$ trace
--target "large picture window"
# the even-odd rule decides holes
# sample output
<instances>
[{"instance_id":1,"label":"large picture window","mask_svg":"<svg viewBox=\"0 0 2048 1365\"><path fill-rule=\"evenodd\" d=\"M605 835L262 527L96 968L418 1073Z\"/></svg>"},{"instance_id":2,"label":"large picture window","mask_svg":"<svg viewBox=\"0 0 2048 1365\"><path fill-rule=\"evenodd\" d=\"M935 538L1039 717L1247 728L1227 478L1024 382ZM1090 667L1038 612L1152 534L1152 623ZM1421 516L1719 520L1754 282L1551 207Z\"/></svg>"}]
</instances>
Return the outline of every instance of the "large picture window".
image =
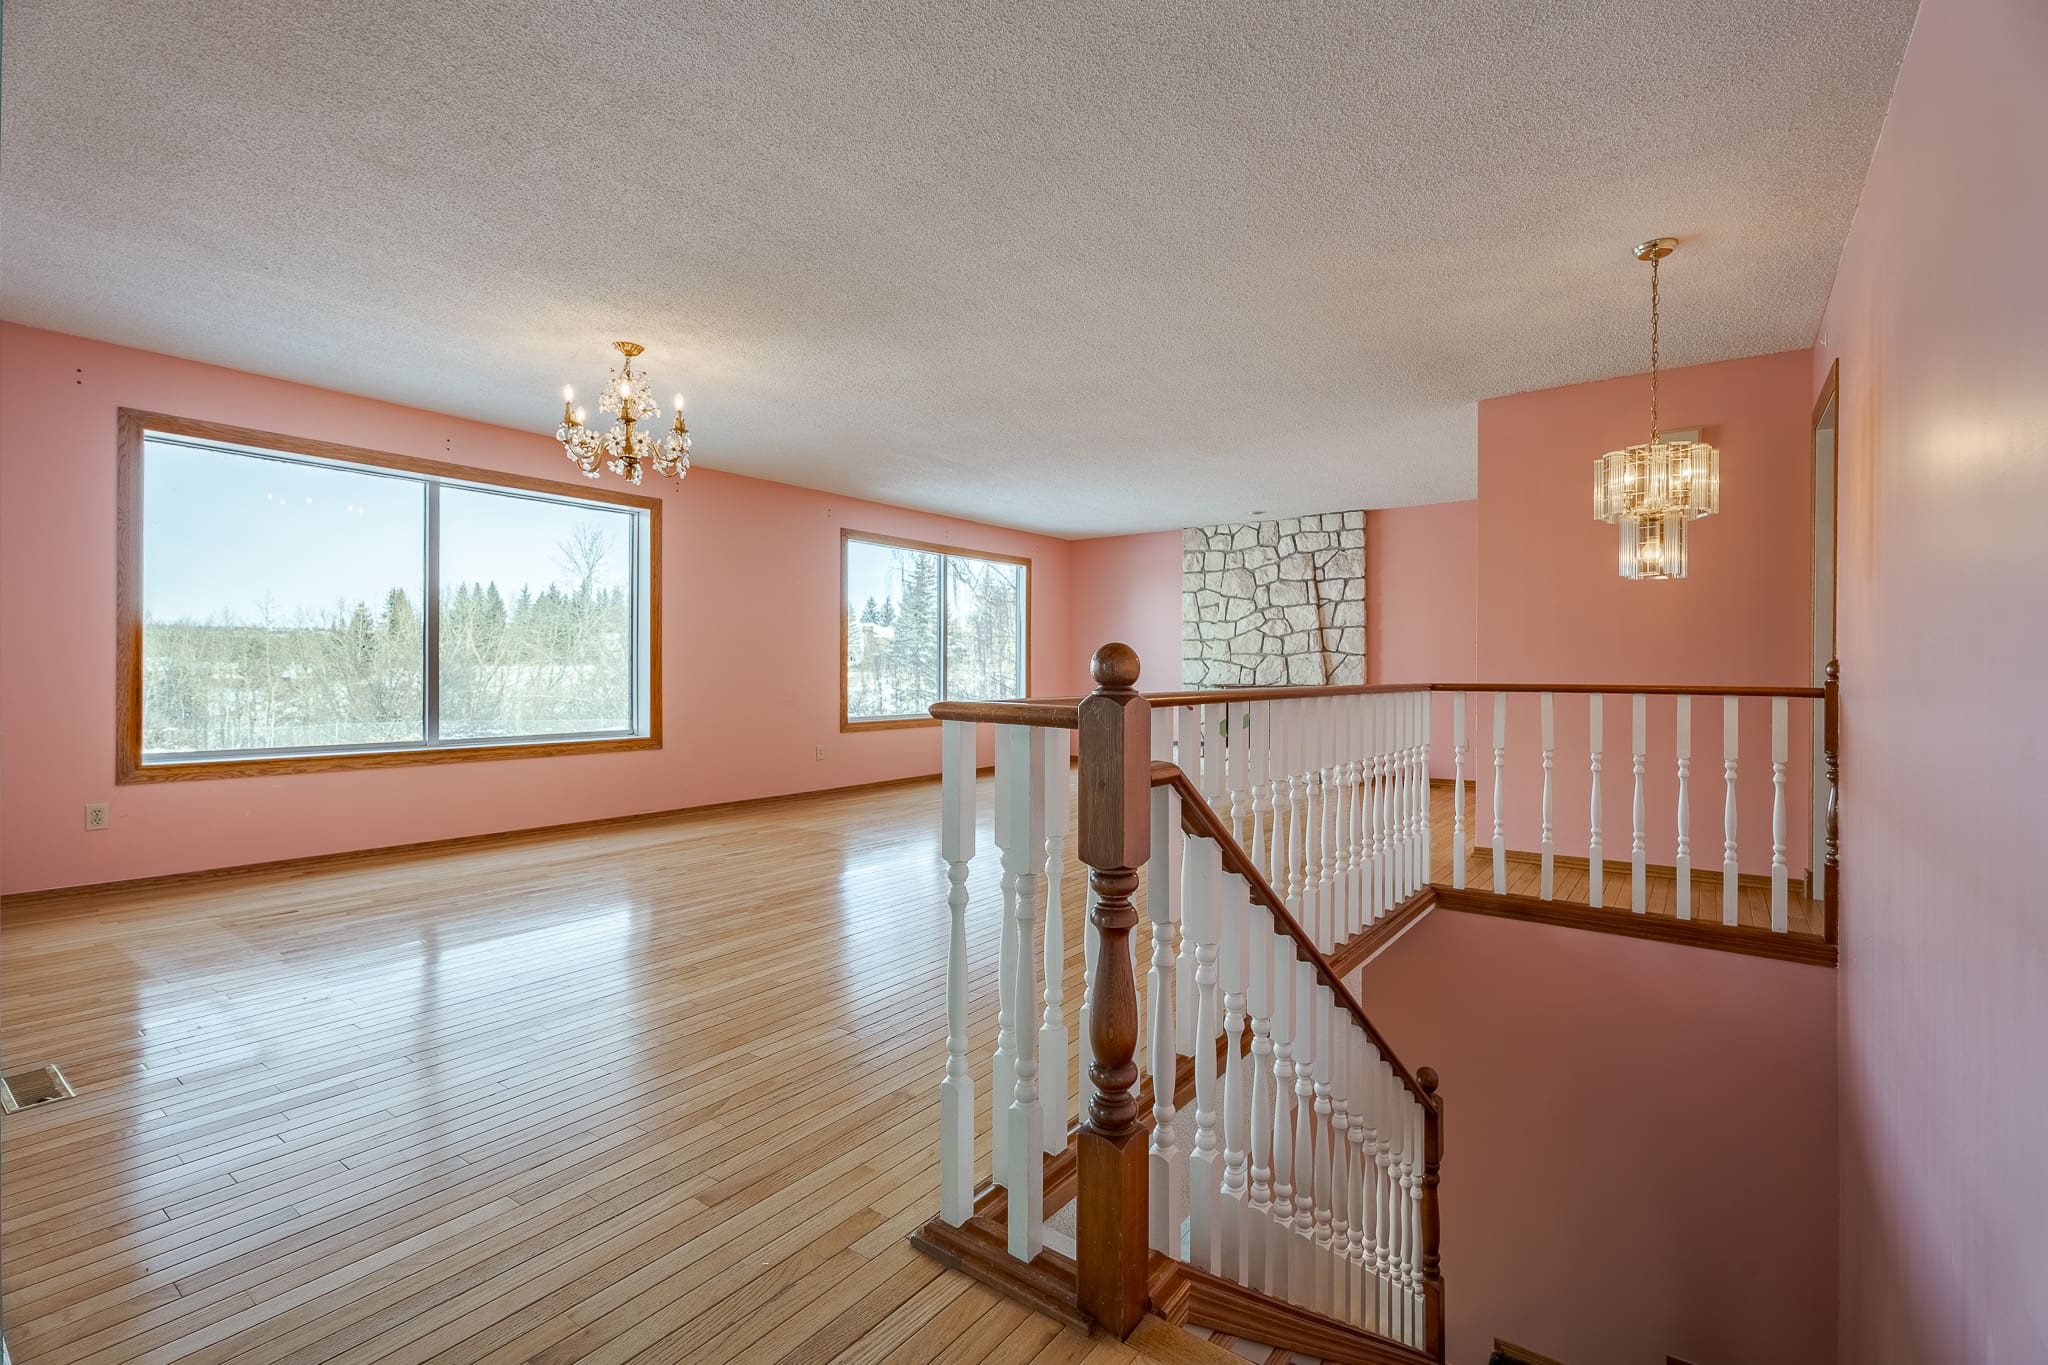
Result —
<instances>
[{"instance_id":1,"label":"large picture window","mask_svg":"<svg viewBox=\"0 0 2048 1365\"><path fill-rule=\"evenodd\" d=\"M143 780L650 746L660 742L656 701L658 501L124 410L121 437L121 779Z\"/></svg>"},{"instance_id":2,"label":"large picture window","mask_svg":"<svg viewBox=\"0 0 2048 1365\"><path fill-rule=\"evenodd\" d=\"M850 727L928 723L927 709L937 701L1014 699L1028 694L1029 562L847 532L842 539L843 624L845 637L843 726Z\"/></svg>"}]
</instances>

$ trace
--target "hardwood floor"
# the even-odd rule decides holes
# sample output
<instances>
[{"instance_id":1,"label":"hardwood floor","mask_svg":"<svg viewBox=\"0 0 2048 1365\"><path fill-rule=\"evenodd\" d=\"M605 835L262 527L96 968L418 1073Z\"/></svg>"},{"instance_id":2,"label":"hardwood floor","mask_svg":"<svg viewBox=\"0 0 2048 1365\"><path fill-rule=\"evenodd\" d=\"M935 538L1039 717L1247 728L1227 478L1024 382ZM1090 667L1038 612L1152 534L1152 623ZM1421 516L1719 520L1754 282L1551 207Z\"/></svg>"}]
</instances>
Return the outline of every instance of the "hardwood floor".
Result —
<instances>
[{"instance_id":1,"label":"hardwood floor","mask_svg":"<svg viewBox=\"0 0 2048 1365\"><path fill-rule=\"evenodd\" d=\"M1137 1354L1039 1318L910 1250L905 1236L936 1209L937 1085L945 1059L945 875L937 853L937 788L919 784L446 851L14 910L0 906L0 1048L8 1071L59 1063L79 1096L0 1120L0 1286L7 1342L21 1365L130 1361L291 1365L431 1362L1120 1361ZM986 781L969 913L978 1155L986 1175L999 890ZM1084 869L1071 860L1063 877L1066 1023L1078 1038ZM1435 848L1448 880L1449 791L1442 792ZM1080 1086L1077 1043L1069 1042L1068 1092ZM1132 948L1142 968L1152 949L1142 922ZM1479 859L1472 885L1490 887L1490 860Z\"/></svg>"},{"instance_id":2,"label":"hardwood floor","mask_svg":"<svg viewBox=\"0 0 2048 1365\"><path fill-rule=\"evenodd\" d=\"M8 1069L60 1063L79 1097L5 1117L1 1279L7 1341L20 1365L172 1360L267 1365L320 1362L1121 1361L1136 1353L1034 1316L911 1250L905 1236L936 1207L937 1084L945 1058L945 881L936 846L936 788L922 784L438 854L74 903L0 919L0 1042ZM995 1040L997 875L986 790L970 912L980 1156L986 1172L989 1052ZM1069 1028L1080 1005L1081 868L1066 875Z\"/></svg>"}]
</instances>

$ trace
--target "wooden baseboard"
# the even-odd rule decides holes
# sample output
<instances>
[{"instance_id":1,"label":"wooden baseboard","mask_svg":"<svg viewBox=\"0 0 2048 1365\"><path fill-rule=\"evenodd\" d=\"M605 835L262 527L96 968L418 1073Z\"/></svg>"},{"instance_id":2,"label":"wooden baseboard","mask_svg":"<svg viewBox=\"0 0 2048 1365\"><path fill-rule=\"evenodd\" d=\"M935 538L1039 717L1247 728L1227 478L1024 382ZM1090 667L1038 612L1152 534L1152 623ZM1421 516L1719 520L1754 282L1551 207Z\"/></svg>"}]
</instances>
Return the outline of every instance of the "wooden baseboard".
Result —
<instances>
[{"instance_id":1,"label":"wooden baseboard","mask_svg":"<svg viewBox=\"0 0 2048 1365\"><path fill-rule=\"evenodd\" d=\"M1424 886L1371 928L1339 945L1329 957L1331 966L1339 978L1348 977L1403 934L1417 921L1429 912L1435 901L1435 890L1429 886Z\"/></svg>"},{"instance_id":2,"label":"wooden baseboard","mask_svg":"<svg viewBox=\"0 0 2048 1365\"><path fill-rule=\"evenodd\" d=\"M1610 908L1601 909L1519 895L1453 888L1439 884L1432 887L1438 908L1742 954L1830 968L1837 964L1837 948L1820 938L1701 920L1680 920Z\"/></svg>"},{"instance_id":3,"label":"wooden baseboard","mask_svg":"<svg viewBox=\"0 0 2048 1365\"><path fill-rule=\"evenodd\" d=\"M1184 1264L1169 1262L1167 1271L1153 1276L1153 1307L1163 1318L1178 1325L1189 1323L1321 1359L1354 1362L1358 1365L1437 1365L1430 1356L1411 1347L1247 1289L1233 1281Z\"/></svg>"},{"instance_id":4,"label":"wooden baseboard","mask_svg":"<svg viewBox=\"0 0 2048 1365\"><path fill-rule=\"evenodd\" d=\"M100 896L168 891L239 878L320 871L384 859L458 850L473 850L512 845L596 830L703 817L745 809L769 807L820 797L939 782L938 774L919 775L747 799L428 840L120 880L4 894L6 913L18 917Z\"/></svg>"}]
</instances>

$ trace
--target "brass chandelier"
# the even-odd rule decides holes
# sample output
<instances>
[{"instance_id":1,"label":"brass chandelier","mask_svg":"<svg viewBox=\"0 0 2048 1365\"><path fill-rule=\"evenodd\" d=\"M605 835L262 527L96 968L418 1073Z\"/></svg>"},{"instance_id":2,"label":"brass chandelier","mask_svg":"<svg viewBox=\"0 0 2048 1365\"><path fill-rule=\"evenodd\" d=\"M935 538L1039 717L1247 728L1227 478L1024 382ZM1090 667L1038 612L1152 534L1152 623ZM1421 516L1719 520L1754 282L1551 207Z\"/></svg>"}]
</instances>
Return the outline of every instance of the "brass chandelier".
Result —
<instances>
[{"instance_id":1,"label":"brass chandelier","mask_svg":"<svg viewBox=\"0 0 2048 1365\"><path fill-rule=\"evenodd\" d=\"M600 398L600 410L616 414L616 424L601 434L585 425L586 409L574 405L573 387L563 386L563 417L556 434L568 457L587 478L597 479L604 468L639 485L647 468L681 481L689 471L691 442L683 416L684 398L679 391L674 398L674 418L670 430L658 437L639 424L658 422L661 411L651 398L647 377L632 370L632 361L645 349L635 342L617 341L612 344L622 357L618 370L611 372Z\"/></svg>"},{"instance_id":2,"label":"brass chandelier","mask_svg":"<svg viewBox=\"0 0 2048 1365\"><path fill-rule=\"evenodd\" d=\"M1594 516L1620 527L1619 568L1622 578L1644 580L1685 578L1688 567L1687 523L1718 511L1720 488L1719 452L1712 446L1696 441L1665 442L1658 426L1659 334L1659 263L1679 246L1676 238L1660 237L1635 246L1633 256L1651 265L1650 435L1646 443L1607 453L1595 461Z\"/></svg>"}]
</instances>

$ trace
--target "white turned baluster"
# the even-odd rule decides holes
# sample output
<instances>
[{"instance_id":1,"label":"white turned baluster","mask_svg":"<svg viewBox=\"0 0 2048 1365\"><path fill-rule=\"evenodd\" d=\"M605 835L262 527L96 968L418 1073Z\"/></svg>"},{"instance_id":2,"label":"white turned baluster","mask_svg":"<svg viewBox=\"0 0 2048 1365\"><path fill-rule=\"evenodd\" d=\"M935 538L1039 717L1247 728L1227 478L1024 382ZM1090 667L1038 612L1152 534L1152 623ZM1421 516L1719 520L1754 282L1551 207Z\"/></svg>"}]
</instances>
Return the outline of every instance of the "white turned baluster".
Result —
<instances>
[{"instance_id":1,"label":"white turned baluster","mask_svg":"<svg viewBox=\"0 0 2048 1365\"><path fill-rule=\"evenodd\" d=\"M1333 1010L1331 1070L1332 1117L1331 1122L1331 1154L1330 1239L1322 1255L1331 1284L1329 1315L1344 1321L1350 1320L1352 1302L1348 1275L1351 1228L1350 1181L1349 1161L1352 1099L1347 1070L1352 1051L1354 1025L1348 1011Z\"/></svg>"},{"instance_id":2,"label":"white turned baluster","mask_svg":"<svg viewBox=\"0 0 2048 1365\"><path fill-rule=\"evenodd\" d=\"M1590 828L1588 858L1588 876L1589 904L1594 907L1604 906L1604 870L1602 829L1603 823L1601 781L1604 745L1603 696L1595 692L1589 698L1589 736L1591 789L1589 807Z\"/></svg>"},{"instance_id":3,"label":"white turned baluster","mask_svg":"<svg viewBox=\"0 0 2048 1365\"><path fill-rule=\"evenodd\" d=\"M974 1085L968 1066L967 957L966 911L969 899L966 885L975 848L976 725L968 721L942 722L942 857L948 866L950 930L948 957L948 1058L941 1086L941 1218L958 1227L972 1216L974 1180Z\"/></svg>"},{"instance_id":4,"label":"white turned baluster","mask_svg":"<svg viewBox=\"0 0 2048 1365\"><path fill-rule=\"evenodd\" d=\"M1631 910L1637 914L1647 913L1647 893L1644 780L1646 757L1646 695L1634 694L1632 698L1632 765L1634 782L1632 809L1631 882Z\"/></svg>"},{"instance_id":5,"label":"white turned baluster","mask_svg":"<svg viewBox=\"0 0 2048 1365\"><path fill-rule=\"evenodd\" d=\"M1152 957L1147 979L1148 1031L1147 1069L1153 1078L1154 1120L1148 1159L1148 1246L1176 1259L1180 1252L1180 1229L1185 1214L1181 1176L1187 1154L1177 1147L1174 1128L1176 1065L1176 1044L1173 924L1177 917L1181 889L1179 863L1169 834L1178 835L1180 826L1180 796L1170 785L1152 788L1152 860L1146 872L1150 880L1146 910L1152 937ZM1155 756L1161 721L1172 713L1169 707L1153 710Z\"/></svg>"},{"instance_id":6,"label":"white turned baluster","mask_svg":"<svg viewBox=\"0 0 2048 1365\"><path fill-rule=\"evenodd\" d=\"M1398 1259L1399 1233L1395 1219L1394 1188L1398 1114L1395 1105L1395 1082L1389 1064L1382 1058L1375 1081L1380 1095L1379 1108L1380 1119L1374 1145L1376 1218L1379 1233L1374 1268L1380 1330L1388 1336L1396 1335L1392 1289L1393 1272Z\"/></svg>"},{"instance_id":7,"label":"white turned baluster","mask_svg":"<svg viewBox=\"0 0 2048 1365\"><path fill-rule=\"evenodd\" d=\"M1771 895L1771 928L1775 933L1789 932L1788 868L1786 856L1786 777L1788 758L1789 699L1775 696L1772 700L1772 763L1774 794L1772 834L1773 844Z\"/></svg>"},{"instance_id":8,"label":"white turned baluster","mask_svg":"<svg viewBox=\"0 0 2048 1365\"><path fill-rule=\"evenodd\" d=\"M1267 766L1267 707L1245 704L1240 709L1245 728L1246 778L1249 794L1250 841L1246 848L1253 866L1262 870L1268 869L1266 820L1271 804Z\"/></svg>"},{"instance_id":9,"label":"white turned baluster","mask_svg":"<svg viewBox=\"0 0 2048 1365\"><path fill-rule=\"evenodd\" d=\"M1276 932L1271 939L1272 1020L1274 1093L1272 1139L1272 1216L1267 1228L1266 1294L1282 1298L1289 1297L1293 1214L1294 1172L1293 1115L1295 1011L1295 948L1291 938Z\"/></svg>"},{"instance_id":10,"label":"white turned baluster","mask_svg":"<svg viewBox=\"0 0 2048 1365\"><path fill-rule=\"evenodd\" d=\"M1458 691L1453 697L1454 761L1452 875L1452 887L1462 890L1466 885L1468 855L1465 824L1465 767L1467 756L1466 720L1467 694Z\"/></svg>"},{"instance_id":11,"label":"white turned baluster","mask_svg":"<svg viewBox=\"0 0 2048 1365\"><path fill-rule=\"evenodd\" d=\"M1334 1203L1336 1184L1334 1148L1336 1138L1332 1062L1334 1043L1334 994L1329 986L1317 982L1312 993L1316 1043L1313 1073L1315 1149L1315 1184L1312 1200L1313 1278L1312 1305L1320 1314L1334 1315L1334 1282L1331 1252L1335 1226Z\"/></svg>"},{"instance_id":12,"label":"white turned baluster","mask_svg":"<svg viewBox=\"0 0 2048 1365\"><path fill-rule=\"evenodd\" d=\"M1007 1188L1011 1179L1008 1110L1014 1096L1016 1036L1021 1024L1012 1010L1017 951L1014 943L1018 874L1027 856L1012 837L1017 821L1012 807L1019 740L1012 737L1012 732L1022 735L1024 727L995 726L996 778L994 784L993 836L1000 853L1002 910L999 932L997 1019L997 1045L992 1058L990 1098L991 1102L992 1181ZM1006 762L1010 769L1008 778L1003 770Z\"/></svg>"},{"instance_id":13,"label":"white turned baluster","mask_svg":"<svg viewBox=\"0 0 2048 1365\"><path fill-rule=\"evenodd\" d=\"M1220 707L1221 717L1217 739L1221 760L1222 784L1227 800L1227 813L1233 838L1242 849L1248 843L1248 795L1246 791L1246 769L1247 761L1244 712L1242 708L1225 704ZM1218 806L1219 813L1225 813L1225 807Z\"/></svg>"},{"instance_id":14,"label":"white turned baluster","mask_svg":"<svg viewBox=\"0 0 2048 1365\"><path fill-rule=\"evenodd\" d=\"M1243 1284L1261 1292L1268 1291L1267 1269L1273 1208L1274 1075L1273 1070L1273 921L1269 908L1256 904L1250 907L1247 971L1247 999L1252 1041L1250 1061L1250 1155L1246 1213L1242 1244Z\"/></svg>"},{"instance_id":15,"label":"white turned baluster","mask_svg":"<svg viewBox=\"0 0 2048 1365\"><path fill-rule=\"evenodd\" d=\"M1360 1031L1350 1067L1355 1097L1351 1142L1352 1232L1350 1258L1352 1321L1371 1330L1377 1321L1372 1262L1375 1240L1375 1180L1372 1139L1377 1120L1372 1078L1378 1055L1369 1038Z\"/></svg>"},{"instance_id":16,"label":"white turned baluster","mask_svg":"<svg viewBox=\"0 0 2048 1365\"><path fill-rule=\"evenodd\" d=\"M1337 730L1340 793L1339 826L1340 861L1337 880L1339 912L1338 942L1344 942L1356 935L1362 927L1358 898L1357 871L1358 863L1357 819L1359 810L1357 733L1358 697L1342 697L1334 702Z\"/></svg>"},{"instance_id":17,"label":"white turned baluster","mask_svg":"<svg viewBox=\"0 0 2048 1365\"><path fill-rule=\"evenodd\" d=\"M1319 744L1320 786L1323 792L1321 825L1318 917L1323 936L1321 942L1325 952L1333 950L1343 935L1337 901L1340 850L1337 841L1341 803L1336 734L1337 700L1326 697L1317 700Z\"/></svg>"},{"instance_id":18,"label":"white turned baluster","mask_svg":"<svg viewBox=\"0 0 2048 1365\"><path fill-rule=\"evenodd\" d=\"M1250 891L1245 878L1234 873L1226 878L1220 932L1220 956L1225 1068L1223 1082L1223 1164L1217 1216L1219 1259L1218 1272L1249 1285L1244 1263L1245 1211L1248 1188L1250 1109L1249 1080L1243 1050L1247 1015Z\"/></svg>"},{"instance_id":19,"label":"white turned baluster","mask_svg":"<svg viewBox=\"0 0 2048 1365\"><path fill-rule=\"evenodd\" d=\"M1303 1307L1312 1307L1315 1284L1314 1259L1314 1231L1316 1188L1315 1073L1317 1042L1315 1031L1316 982L1312 963L1297 960L1294 965L1295 1048L1294 1217L1291 1237L1289 1275L1291 1301Z\"/></svg>"},{"instance_id":20,"label":"white turned baluster","mask_svg":"<svg viewBox=\"0 0 2048 1365\"><path fill-rule=\"evenodd\" d=\"M1217 1267L1216 1201L1221 1172L1221 1135L1215 1040L1220 1032L1218 989L1218 913L1223 877L1219 846L1209 839L1189 839L1188 876L1184 882L1184 923L1195 944L1196 1023L1193 1048L1196 1128L1188 1164L1190 1237L1188 1262L1212 1273Z\"/></svg>"},{"instance_id":21,"label":"white turned baluster","mask_svg":"<svg viewBox=\"0 0 2048 1365\"><path fill-rule=\"evenodd\" d=\"M1676 698L1677 836L1674 875L1675 912L1678 919L1692 919L1692 899L1691 882L1692 860L1689 811L1689 782L1691 759L1691 696L1682 694Z\"/></svg>"},{"instance_id":22,"label":"white turned baluster","mask_svg":"<svg viewBox=\"0 0 2048 1365\"><path fill-rule=\"evenodd\" d=\"M1159 1097L1157 1079L1162 1074L1172 1077L1178 1041L1174 960L1176 927L1180 921L1180 875L1183 852L1179 794L1168 785L1151 789L1150 855L1143 871L1146 888L1146 915L1152 941L1152 955L1144 986L1141 1017L1145 1031L1141 1067L1155 1079L1155 1102ZM1151 757L1156 761L1177 762L1176 721L1183 714L1178 708L1156 707L1151 712ZM1084 999L1082 1034L1083 1051L1093 1051L1088 1026L1088 1007ZM1171 1133L1165 1139L1169 1164L1186 1153L1175 1151ZM1088 976L1092 983L1093 956L1098 940L1091 936ZM1165 1097L1168 1115L1174 1110L1170 1084ZM1157 1153L1160 1135L1155 1127L1152 1149Z\"/></svg>"},{"instance_id":23,"label":"white turned baluster","mask_svg":"<svg viewBox=\"0 0 2048 1365\"><path fill-rule=\"evenodd\" d=\"M1422 1182L1421 1175L1422 1116L1420 1108L1408 1097L1408 1128L1409 1136L1404 1181L1407 1197L1407 1251L1405 1262L1408 1290L1409 1344L1420 1346L1423 1334L1421 1259L1421 1212Z\"/></svg>"},{"instance_id":24,"label":"white turned baluster","mask_svg":"<svg viewBox=\"0 0 2048 1365\"><path fill-rule=\"evenodd\" d=\"M1724 850L1722 884L1722 916L1724 925L1732 926L1738 924L1739 868L1737 848L1738 697L1728 695L1724 698L1723 721L1725 797L1724 816Z\"/></svg>"},{"instance_id":25,"label":"white turned baluster","mask_svg":"<svg viewBox=\"0 0 2048 1365\"><path fill-rule=\"evenodd\" d=\"M1265 868L1268 883L1283 899L1286 895L1287 881L1286 851L1287 847L1288 787L1285 769L1288 720L1288 704L1283 701L1265 704L1262 714L1267 733L1264 757L1267 774L1266 804L1270 813Z\"/></svg>"},{"instance_id":26,"label":"white turned baluster","mask_svg":"<svg viewBox=\"0 0 2048 1365\"><path fill-rule=\"evenodd\" d=\"M1303 770L1303 747L1305 722L1304 703L1298 699L1280 703L1286 713L1284 768L1288 784L1288 838L1285 864L1286 880L1283 894L1289 910L1299 921L1302 905L1307 793Z\"/></svg>"},{"instance_id":27,"label":"white turned baluster","mask_svg":"<svg viewBox=\"0 0 2048 1365\"><path fill-rule=\"evenodd\" d=\"M1323 818L1326 802L1320 765L1323 736L1321 731L1322 709L1319 699L1310 698L1299 703L1303 729L1301 760L1304 785L1306 794L1301 903L1289 906L1318 947L1329 948L1323 932L1322 863Z\"/></svg>"},{"instance_id":28,"label":"white turned baluster","mask_svg":"<svg viewBox=\"0 0 2048 1365\"><path fill-rule=\"evenodd\" d=\"M1071 1037L1065 1021L1064 1002L1065 941L1062 890L1064 871L1064 838L1069 816L1069 732L1048 727L1033 733L1044 748L1043 818L1044 822L1046 897L1044 963L1045 974L1043 1015L1037 1043L1040 1099L1043 1111L1042 1142L1045 1154L1056 1154L1065 1150L1069 1123L1069 1090L1068 1059Z\"/></svg>"},{"instance_id":29,"label":"white turned baluster","mask_svg":"<svg viewBox=\"0 0 2048 1365\"><path fill-rule=\"evenodd\" d=\"M1430 745L1432 721L1431 692L1417 692L1412 699L1417 719L1418 749L1417 755L1418 793L1417 813L1419 836L1419 844L1415 890L1433 880L1433 826L1431 796Z\"/></svg>"},{"instance_id":30,"label":"white turned baluster","mask_svg":"<svg viewBox=\"0 0 2048 1365\"><path fill-rule=\"evenodd\" d=\"M1354 919L1359 932L1372 926L1374 915L1371 899L1371 843L1370 783L1371 763L1370 697L1360 696L1351 700L1351 740L1354 759L1353 840L1353 881Z\"/></svg>"},{"instance_id":31,"label":"white turned baluster","mask_svg":"<svg viewBox=\"0 0 2048 1365\"><path fill-rule=\"evenodd\" d=\"M1412 821L1412 775L1410 769L1410 746L1409 717L1402 697L1395 695L1388 698L1392 723L1392 806L1394 814L1392 834L1392 880L1390 888L1390 909L1404 901L1410 889Z\"/></svg>"},{"instance_id":32,"label":"white turned baluster","mask_svg":"<svg viewBox=\"0 0 2048 1365\"><path fill-rule=\"evenodd\" d=\"M1428 761L1429 693L1414 692L1407 695L1406 704L1411 720L1413 787L1411 809L1414 830L1408 892L1411 896L1430 880L1429 849L1430 805Z\"/></svg>"},{"instance_id":33,"label":"white turned baluster","mask_svg":"<svg viewBox=\"0 0 2048 1365\"><path fill-rule=\"evenodd\" d=\"M1507 885L1504 822L1504 762L1507 698L1505 693L1495 692L1494 697L1493 738L1493 823L1492 842L1494 891L1498 894L1505 894Z\"/></svg>"},{"instance_id":34,"label":"white turned baluster","mask_svg":"<svg viewBox=\"0 0 2048 1365\"><path fill-rule=\"evenodd\" d=\"M1180 930L1175 972L1175 1001L1176 1045L1179 1055L1192 1055L1195 1020L1194 940L1185 918L1185 891L1175 914ZM1210 744L1211 708L1190 706L1182 709L1179 722L1179 742L1180 764L1197 791L1206 793L1209 789L1203 771L1214 752Z\"/></svg>"},{"instance_id":35,"label":"white turned baluster","mask_svg":"<svg viewBox=\"0 0 2048 1365\"><path fill-rule=\"evenodd\" d=\"M1366 697L1366 739L1367 769L1366 792L1368 902L1370 919L1376 921L1386 913L1386 854L1384 802L1385 790L1383 749L1385 697L1378 695Z\"/></svg>"},{"instance_id":36,"label":"white turned baluster","mask_svg":"<svg viewBox=\"0 0 2048 1365\"><path fill-rule=\"evenodd\" d=\"M1553 899L1555 849L1553 819L1554 716L1553 709L1553 694L1546 692L1541 695L1541 749L1542 787L1540 835L1541 868L1539 893L1542 900Z\"/></svg>"},{"instance_id":37,"label":"white turned baluster","mask_svg":"<svg viewBox=\"0 0 2048 1365\"><path fill-rule=\"evenodd\" d=\"M1008 1250L1013 1257L1029 1262L1043 1247L1043 1111L1038 1092L1037 1034L1030 1024L1039 997L1037 962L1034 954L1039 874L1037 857L1045 842L1044 799L1046 747L1029 727L1006 726L998 728L998 784L1010 780L1011 847L1020 851L1015 903L1016 927L1013 940L1016 949L1011 1016L1016 1020L1013 1098L1007 1114L1010 1131L1006 1150L1012 1165L1008 1204Z\"/></svg>"}]
</instances>

